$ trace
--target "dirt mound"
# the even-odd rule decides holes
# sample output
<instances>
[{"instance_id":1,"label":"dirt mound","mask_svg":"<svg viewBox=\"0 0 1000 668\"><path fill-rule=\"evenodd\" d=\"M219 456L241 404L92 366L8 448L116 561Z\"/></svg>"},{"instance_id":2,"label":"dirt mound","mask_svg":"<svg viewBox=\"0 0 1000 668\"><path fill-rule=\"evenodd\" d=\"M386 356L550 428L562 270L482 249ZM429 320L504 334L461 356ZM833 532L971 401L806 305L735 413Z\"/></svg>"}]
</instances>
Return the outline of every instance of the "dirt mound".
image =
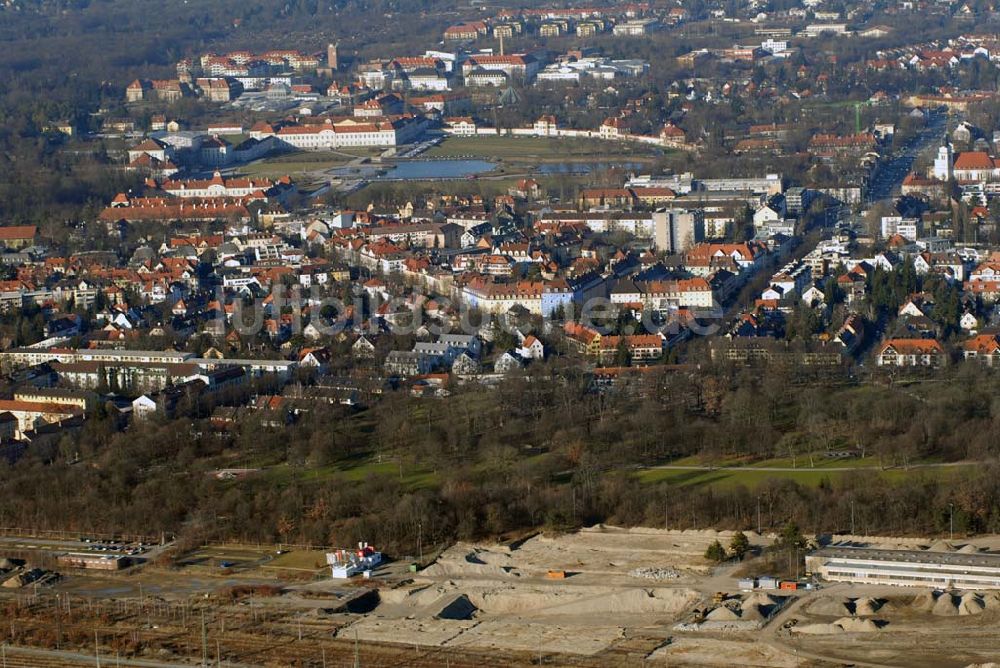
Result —
<instances>
[{"instance_id":1,"label":"dirt mound","mask_svg":"<svg viewBox=\"0 0 1000 668\"><path fill-rule=\"evenodd\" d=\"M7 558L0 558L0 570L6 571L9 570L13 570L24 566L25 562L24 560Z\"/></svg>"},{"instance_id":2,"label":"dirt mound","mask_svg":"<svg viewBox=\"0 0 1000 668\"><path fill-rule=\"evenodd\" d=\"M755 615L759 614L762 618L766 618L784 603L785 598L771 595L763 592L758 592L747 597L743 602L744 618L747 618L748 610L750 615L757 619Z\"/></svg>"},{"instance_id":3,"label":"dirt mound","mask_svg":"<svg viewBox=\"0 0 1000 668\"><path fill-rule=\"evenodd\" d=\"M725 606L719 606L710 612L706 617L707 620L712 621L737 621L742 617L737 612Z\"/></svg>"},{"instance_id":4,"label":"dirt mound","mask_svg":"<svg viewBox=\"0 0 1000 668\"><path fill-rule=\"evenodd\" d=\"M552 607L551 612L558 614L585 614L598 613L602 614L677 613L693 604L698 597L693 591L684 589L661 589L632 589L624 591L597 592L593 595L583 597L576 601Z\"/></svg>"},{"instance_id":5,"label":"dirt mound","mask_svg":"<svg viewBox=\"0 0 1000 668\"><path fill-rule=\"evenodd\" d=\"M763 621L767 616L770 611L770 608L754 604L745 604L742 606L740 618L746 621Z\"/></svg>"},{"instance_id":6,"label":"dirt mound","mask_svg":"<svg viewBox=\"0 0 1000 668\"><path fill-rule=\"evenodd\" d=\"M854 609L853 614L860 617L869 616L873 616L877 611L881 609L884 604L884 600L867 597L863 597L855 600L853 604Z\"/></svg>"},{"instance_id":7,"label":"dirt mound","mask_svg":"<svg viewBox=\"0 0 1000 668\"><path fill-rule=\"evenodd\" d=\"M932 612L935 606L938 596L936 592L930 591L926 591L917 595L910 604L912 608L920 612Z\"/></svg>"},{"instance_id":8,"label":"dirt mound","mask_svg":"<svg viewBox=\"0 0 1000 668\"><path fill-rule=\"evenodd\" d=\"M467 595L461 594L448 603L440 610L436 616L439 619L462 620L467 620L472 619L478 610L469 599Z\"/></svg>"},{"instance_id":9,"label":"dirt mound","mask_svg":"<svg viewBox=\"0 0 1000 668\"><path fill-rule=\"evenodd\" d=\"M980 595L973 592L968 592L961 597L958 603L958 615L973 615L981 613L986 607L984 600Z\"/></svg>"},{"instance_id":10,"label":"dirt mound","mask_svg":"<svg viewBox=\"0 0 1000 668\"><path fill-rule=\"evenodd\" d=\"M992 591L983 594L983 600L985 605L987 609L994 609L1000 607L1000 592Z\"/></svg>"},{"instance_id":11,"label":"dirt mound","mask_svg":"<svg viewBox=\"0 0 1000 668\"><path fill-rule=\"evenodd\" d=\"M381 590L380 597L383 604L403 606L408 609L418 609L427 606L436 606L444 597L455 592L455 585L452 581L441 585L426 585L408 588L403 588L387 590Z\"/></svg>"},{"instance_id":12,"label":"dirt mound","mask_svg":"<svg viewBox=\"0 0 1000 668\"><path fill-rule=\"evenodd\" d=\"M879 625L875 620L869 619L862 619L855 617L845 617L834 622L834 625L840 626L844 632L853 633L866 633L878 631Z\"/></svg>"},{"instance_id":13,"label":"dirt mound","mask_svg":"<svg viewBox=\"0 0 1000 668\"><path fill-rule=\"evenodd\" d=\"M519 575L516 571L509 547L501 545L483 547L467 543L456 543L439 556L435 562L425 570L426 575L440 577L463 577L476 576L508 578Z\"/></svg>"},{"instance_id":14,"label":"dirt mound","mask_svg":"<svg viewBox=\"0 0 1000 668\"><path fill-rule=\"evenodd\" d=\"M825 623L819 623L817 624L800 625L792 628L791 631L796 634L817 635L824 635L843 632L842 628L833 624Z\"/></svg>"},{"instance_id":15,"label":"dirt mound","mask_svg":"<svg viewBox=\"0 0 1000 668\"><path fill-rule=\"evenodd\" d=\"M843 597L826 597L813 602L808 606L807 611L811 614L823 616L840 616L847 615L852 613L850 599Z\"/></svg>"},{"instance_id":16,"label":"dirt mound","mask_svg":"<svg viewBox=\"0 0 1000 668\"><path fill-rule=\"evenodd\" d=\"M967 544L957 550L959 553L966 554L976 554L980 552L980 548L972 544Z\"/></svg>"},{"instance_id":17,"label":"dirt mound","mask_svg":"<svg viewBox=\"0 0 1000 668\"><path fill-rule=\"evenodd\" d=\"M380 598L383 603L390 604L412 604L421 593L429 590L431 586L427 586L408 588L386 589L380 591Z\"/></svg>"},{"instance_id":18,"label":"dirt mound","mask_svg":"<svg viewBox=\"0 0 1000 668\"><path fill-rule=\"evenodd\" d=\"M956 548L949 543L943 540L940 540L933 543L928 547L928 551L937 552L955 552Z\"/></svg>"},{"instance_id":19,"label":"dirt mound","mask_svg":"<svg viewBox=\"0 0 1000 668\"><path fill-rule=\"evenodd\" d=\"M931 611L933 615L942 616L955 616L959 614L958 605L959 599L946 591L938 597Z\"/></svg>"},{"instance_id":20,"label":"dirt mound","mask_svg":"<svg viewBox=\"0 0 1000 668\"><path fill-rule=\"evenodd\" d=\"M771 606L780 604L784 599L781 597L774 596L763 592L758 592L748 596L744 601L744 605L748 605Z\"/></svg>"},{"instance_id":21,"label":"dirt mound","mask_svg":"<svg viewBox=\"0 0 1000 668\"><path fill-rule=\"evenodd\" d=\"M869 633L878 631L884 622L868 619L864 619L853 617L845 617L828 624L814 624L796 627L792 627L795 633L811 634L815 635L824 634L857 633Z\"/></svg>"},{"instance_id":22,"label":"dirt mound","mask_svg":"<svg viewBox=\"0 0 1000 668\"><path fill-rule=\"evenodd\" d=\"M527 587L515 588L511 586L472 590L467 592L473 605L485 613L494 614L514 613L553 614L615 614L676 613L690 606L698 596L691 590L666 588L615 590L602 587Z\"/></svg>"}]
</instances>

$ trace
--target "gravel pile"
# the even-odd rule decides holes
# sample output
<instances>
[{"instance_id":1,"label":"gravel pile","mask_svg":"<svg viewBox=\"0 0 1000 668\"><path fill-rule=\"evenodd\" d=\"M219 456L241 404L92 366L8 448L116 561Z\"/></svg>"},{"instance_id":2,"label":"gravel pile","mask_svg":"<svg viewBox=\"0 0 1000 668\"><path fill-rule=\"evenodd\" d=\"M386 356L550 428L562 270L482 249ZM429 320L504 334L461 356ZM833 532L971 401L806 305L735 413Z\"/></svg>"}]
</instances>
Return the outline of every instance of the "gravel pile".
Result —
<instances>
[{"instance_id":1,"label":"gravel pile","mask_svg":"<svg viewBox=\"0 0 1000 668\"><path fill-rule=\"evenodd\" d=\"M680 574L676 570L665 568L656 568L645 567L632 570L628 573L632 577L654 580L666 580L679 578Z\"/></svg>"}]
</instances>

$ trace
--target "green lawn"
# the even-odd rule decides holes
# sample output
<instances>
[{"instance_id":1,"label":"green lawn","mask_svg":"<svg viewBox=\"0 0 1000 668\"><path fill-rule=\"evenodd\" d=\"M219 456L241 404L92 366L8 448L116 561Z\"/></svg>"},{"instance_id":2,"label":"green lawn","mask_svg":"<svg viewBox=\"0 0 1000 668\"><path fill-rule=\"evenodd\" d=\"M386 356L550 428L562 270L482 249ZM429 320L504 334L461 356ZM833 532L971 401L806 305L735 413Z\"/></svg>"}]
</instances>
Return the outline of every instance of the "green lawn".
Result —
<instances>
[{"instance_id":1,"label":"green lawn","mask_svg":"<svg viewBox=\"0 0 1000 668\"><path fill-rule=\"evenodd\" d=\"M253 176L276 178L286 175L292 176L345 166L350 161L343 157L325 155L324 159L316 160L282 161L267 159L249 164L239 170L240 172Z\"/></svg>"},{"instance_id":2,"label":"green lawn","mask_svg":"<svg viewBox=\"0 0 1000 668\"><path fill-rule=\"evenodd\" d=\"M942 468L915 467L907 469L896 468L883 470L870 460L849 460L840 462L829 462L811 469L805 468L794 471L702 470L655 469L644 469L637 472L636 476L641 482L649 484L664 483L680 486L714 486L722 488L729 488L742 485L752 489L769 480L776 479L792 480L800 484L815 487L825 479L833 480L839 477L853 475L854 471L831 471L822 469L840 465L858 470L876 471L881 478L889 482L898 481L913 475L927 475L942 478L960 474L965 470L966 466L976 466L972 464ZM759 466L783 466L782 460L772 460L766 463L762 462Z\"/></svg>"},{"instance_id":3,"label":"green lawn","mask_svg":"<svg viewBox=\"0 0 1000 668\"><path fill-rule=\"evenodd\" d=\"M250 175L277 178L284 175L292 175L323 171L347 165L358 157L376 157L380 154L367 149L345 149L336 151L296 151L262 159L251 163L243 167L239 171Z\"/></svg>"},{"instance_id":4,"label":"green lawn","mask_svg":"<svg viewBox=\"0 0 1000 668\"><path fill-rule=\"evenodd\" d=\"M480 136L476 137L450 137L424 154L428 158L478 157L507 160L522 160L538 162L568 161L595 161L627 159L631 161L647 158L655 154L649 147L592 140L527 137Z\"/></svg>"},{"instance_id":5,"label":"green lawn","mask_svg":"<svg viewBox=\"0 0 1000 668\"><path fill-rule=\"evenodd\" d=\"M274 466L261 472L271 484L284 484L294 479L303 482L327 483L332 482L361 482L372 476L387 476L400 479L400 464L394 459L387 459L379 462L366 458L352 459L321 467L301 468L283 465ZM402 466L401 483L409 489L420 489L435 486L439 480L436 472L404 462Z\"/></svg>"},{"instance_id":6,"label":"green lawn","mask_svg":"<svg viewBox=\"0 0 1000 668\"><path fill-rule=\"evenodd\" d=\"M709 471L662 469L647 469L639 472L637 476L644 483L657 483L666 482L673 485L684 486L703 486L707 485L725 488L740 485L755 487L770 479L789 479L804 485L818 486L823 478L841 475L836 472L812 471L779 472L761 471L733 471L717 470Z\"/></svg>"},{"instance_id":7,"label":"green lawn","mask_svg":"<svg viewBox=\"0 0 1000 668\"><path fill-rule=\"evenodd\" d=\"M326 559L325 552L314 550L294 550L276 557L265 565L266 568L280 568L311 571L326 567Z\"/></svg>"},{"instance_id":8,"label":"green lawn","mask_svg":"<svg viewBox=\"0 0 1000 668\"><path fill-rule=\"evenodd\" d=\"M790 457L782 457L759 460L749 460L732 457L726 458L711 459L695 456L686 457L664 463L664 465L679 466L728 467L777 468L853 468L878 467L878 462L873 458L867 457L863 459L859 458L835 459L822 457L817 454L811 466L807 455L800 455L794 460Z\"/></svg>"}]
</instances>

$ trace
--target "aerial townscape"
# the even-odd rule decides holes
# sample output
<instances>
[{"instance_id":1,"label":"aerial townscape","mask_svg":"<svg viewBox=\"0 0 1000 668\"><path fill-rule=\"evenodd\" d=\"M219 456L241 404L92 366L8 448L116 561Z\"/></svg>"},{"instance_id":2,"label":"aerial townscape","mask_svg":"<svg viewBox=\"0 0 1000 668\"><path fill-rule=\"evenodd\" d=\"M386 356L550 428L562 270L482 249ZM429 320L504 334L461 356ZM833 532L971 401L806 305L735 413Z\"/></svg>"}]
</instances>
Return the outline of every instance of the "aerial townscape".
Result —
<instances>
[{"instance_id":1,"label":"aerial townscape","mask_svg":"<svg viewBox=\"0 0 1000 668\"><path fill-rule=\"evenodd\" d=\"M601 0L0 0L0 611L0 668L227 666L537 666L986 667L1000 659L1000 2L988 0Z\"/></svg>"}]
</instances>

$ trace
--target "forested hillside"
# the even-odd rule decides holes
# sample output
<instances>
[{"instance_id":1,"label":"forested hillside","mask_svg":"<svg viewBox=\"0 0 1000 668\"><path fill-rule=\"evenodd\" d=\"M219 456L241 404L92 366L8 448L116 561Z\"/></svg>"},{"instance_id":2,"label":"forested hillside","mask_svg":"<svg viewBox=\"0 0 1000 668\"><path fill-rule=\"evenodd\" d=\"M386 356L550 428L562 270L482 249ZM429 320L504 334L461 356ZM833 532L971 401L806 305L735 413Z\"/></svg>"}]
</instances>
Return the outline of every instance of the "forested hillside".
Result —
<instances>
[{"instance_id":1,"label":"forested hillside","mask_svg":"<svg viewBox=\"0 0 1000 668\"><path fill-rule=\"evenodd\" d=\"M763 380L749 369L703 368L696 377L684 371L651 375L627 394L593 395L582 377L563 371L566 381L549 380L550 367L492 390L458 387L445 399L416 399L399 392L358 413L341 408L310 412L288 429L267 429L251 417L236 434L220 438L204 419L195 418L116 430L110 418L90 420L81 435L67 435L54 445L33 448L0 476L0 525L92 531L171 531L186 537L327 544L369 539L392 550L413 549L421 525L425 541L480 538L542 527L560 530L600 522L646 526L756 528L758 503L765 530L793 521L811 532L849 531L853 517L858 532L904 534L946 530L950 503L954 504L956 531L1000 531L1000 470L988 463L1000 449L1000 385L996 379L965 367L950 381L863 388L846 375L818 379L773 367ZM825 451L854 449L859 469L773 474L766 481L753 474L661 471L653 466L695 455L704 463L752 465L765 460L788 468L823 467ZM211 471L244 467L258 470L243 480L217 480ZM949 467L957 460L982 462L974 466ZM962 388L981 388L974 397Z\"/></svg>"}]
</instances>

